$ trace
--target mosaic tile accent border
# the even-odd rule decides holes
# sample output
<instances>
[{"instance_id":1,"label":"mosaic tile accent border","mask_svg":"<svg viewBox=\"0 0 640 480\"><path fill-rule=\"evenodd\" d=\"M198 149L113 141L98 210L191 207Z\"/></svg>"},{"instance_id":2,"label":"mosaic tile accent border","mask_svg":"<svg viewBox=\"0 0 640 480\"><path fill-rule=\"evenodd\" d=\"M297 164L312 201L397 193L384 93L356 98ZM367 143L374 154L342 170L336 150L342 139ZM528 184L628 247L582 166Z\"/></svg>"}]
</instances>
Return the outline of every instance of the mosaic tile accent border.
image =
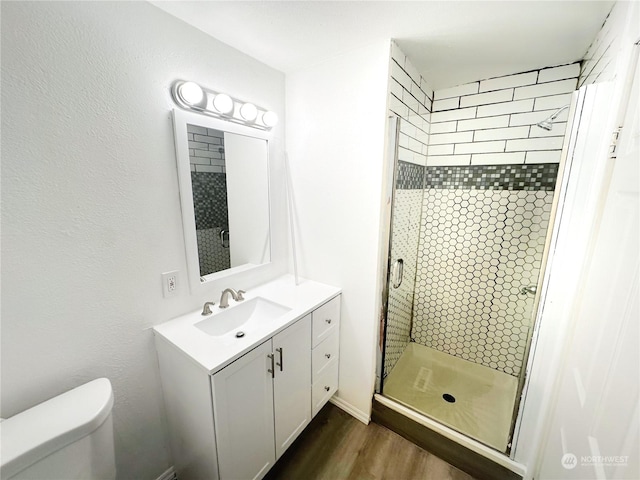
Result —
<instances>
[{"instance_id":1,"label":"mosaic tile accent border","mask_svg":"<svg viewBox=\"0 0 640 480\"><path fill-rule=\"evenodd\" d=\"M438 189L518 190L554 191L555 187L559 164L554 163L546 164L528 164L460 166L436 166L426 167L425 189L433 188Z\"/></svg>"},{"instance_id":2,"label":"mosaic tile accent border","mask_svg":"<svg viewBox=\"0 0 640 480\"><path fill-rule=\"evenodd\" d=\"M425 167L420 165L402 161L398 161L396 184L396 188L402 190L408 190L423 189L424 185L424 177Z\"/></svg>"}]
</instances>

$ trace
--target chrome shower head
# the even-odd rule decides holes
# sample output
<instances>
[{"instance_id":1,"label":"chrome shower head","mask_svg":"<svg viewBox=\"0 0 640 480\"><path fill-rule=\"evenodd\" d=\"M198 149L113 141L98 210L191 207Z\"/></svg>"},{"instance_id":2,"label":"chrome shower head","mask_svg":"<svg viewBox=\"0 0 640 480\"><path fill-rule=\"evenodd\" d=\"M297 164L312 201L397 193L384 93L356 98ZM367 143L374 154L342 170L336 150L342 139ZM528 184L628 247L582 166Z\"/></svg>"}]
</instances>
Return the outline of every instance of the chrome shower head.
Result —
<instances>
[{"instance_id":1,"label":"chrome shower head","mask_svg":"<svg viewBox=\"0 0 640 480\"><path fill-rule=\"evenodd\" d=\"M548 118L536 124L536 126L537 126L547 131L551 131L553 126L553 125L552 121Z\"/></svg>"},{"instance_id":2,"label":"chrome shower head","mask_svg":"<svg viewBox=\"0 0 640 480\"><path fill-rule=\"evenodd\" d=\"M568 109L570 105L565 105L557 110L551 115L549 117L538 123L535 125L547 131L551 131L553 127L554 120L566 109Z\"/></svg>"}]
</instances>

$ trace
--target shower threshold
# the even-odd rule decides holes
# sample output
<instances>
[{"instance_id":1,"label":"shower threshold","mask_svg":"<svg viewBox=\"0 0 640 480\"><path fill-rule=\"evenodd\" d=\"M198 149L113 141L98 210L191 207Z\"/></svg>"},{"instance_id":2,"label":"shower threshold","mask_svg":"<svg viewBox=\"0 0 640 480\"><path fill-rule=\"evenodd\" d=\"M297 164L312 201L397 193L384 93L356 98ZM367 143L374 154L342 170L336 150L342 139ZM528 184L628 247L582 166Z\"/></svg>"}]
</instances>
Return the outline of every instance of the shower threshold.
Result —
<instances>
[{"instance_id":1,"label":"shower threshold","mask_svg":"<svg viewBox=\"0 0 640 480\"><path fill-rule=\"evenodd\" d=\"M504 453L507 449L518 382L516 377L438 351L415 343L410 342L394 368L384 381L384 395L453 429Z\"/></svg>"}]
</instances>

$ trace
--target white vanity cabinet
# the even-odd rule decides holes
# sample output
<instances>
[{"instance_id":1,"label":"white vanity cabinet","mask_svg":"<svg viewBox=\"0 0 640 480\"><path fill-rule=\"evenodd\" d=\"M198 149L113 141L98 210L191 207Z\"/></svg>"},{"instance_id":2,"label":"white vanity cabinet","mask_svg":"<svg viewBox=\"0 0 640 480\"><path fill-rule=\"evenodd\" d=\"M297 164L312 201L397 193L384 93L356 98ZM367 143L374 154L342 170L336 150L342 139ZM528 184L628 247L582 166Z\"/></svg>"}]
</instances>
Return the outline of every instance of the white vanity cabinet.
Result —
<instances>
[{"instance_id":1,"label":"white vanity cabinet","mask_svg":"<svg viewBox=\"0 0 640 480\"><path fill-rule=\"evenodd\" d=\"M340 307L340 296L337 296L312 312L312 416L315 416L318 412L334 394L338 388L339 339Z\"/></svg>"},{"instance_id":2,"label":"white vanity cabinet","mask_svg":"<svg viewBox=\"0 0 640 480\"><path fill-rule=\"evenodd\" d=\"M289 309L281 317L268 323L269 327L249 323L216 336L197 327L204 319L199 310L154 327L155 337L168 422L172 454L177 475L181 480L200 479L222 480L262 478L298 436L338 388L340 289L310 281L298 284L289 277L283 277L249 292L245 303L233 303L226 312L231 312L252 300L251 296L261 298L264 306L274 302ZM217 315L224 319L224 314L217 310L206 321L215 321ZM245 334L239 337L235 334L241 328Z\"/></svg>"},{"instance_id":3,"label":"white vanity cabinet","mask_svg":"<svg viewBox=\"0 0 640 480\"><path fill-rule=\"evenodd\" d=\"M240 478L245 479L261 478L311 420L311 316L308 315L212 376L212 390L220 479Z\"/></svg>"}]
</instances>

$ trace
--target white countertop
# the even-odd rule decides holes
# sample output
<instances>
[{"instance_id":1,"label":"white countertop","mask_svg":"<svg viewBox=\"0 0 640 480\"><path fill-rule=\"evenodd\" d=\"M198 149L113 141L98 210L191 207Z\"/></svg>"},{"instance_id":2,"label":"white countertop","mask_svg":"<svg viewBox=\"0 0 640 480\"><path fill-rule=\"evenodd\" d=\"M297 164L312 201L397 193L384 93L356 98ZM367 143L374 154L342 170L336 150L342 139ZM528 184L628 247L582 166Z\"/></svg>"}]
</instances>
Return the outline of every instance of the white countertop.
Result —
<instances>
[{"instance_id":1,"label":"white countertop","mask_svg":"<svg viewBox=\"0 0 640 480\"><path fill-rule=\"evenodd\" d=\"M300 284L296 286L293 275L285 275L272 281L249 290L244 296L247 301L258 296L292 309L263 327L249 332L242 338L235 338L235 332L219 337L209 336L194 325L206 318L214 318L217 313L228 311L241 303L230 300L228 309L222 310L218 308L219 299L216 299L216 305L212 307L213 315L206 317L201 316L201 309L181 316L154 327L154 334L174 345L211 374L216 372L258 345L342 292L340 288L300 278Z\"/></svg>"}]
</instances>

